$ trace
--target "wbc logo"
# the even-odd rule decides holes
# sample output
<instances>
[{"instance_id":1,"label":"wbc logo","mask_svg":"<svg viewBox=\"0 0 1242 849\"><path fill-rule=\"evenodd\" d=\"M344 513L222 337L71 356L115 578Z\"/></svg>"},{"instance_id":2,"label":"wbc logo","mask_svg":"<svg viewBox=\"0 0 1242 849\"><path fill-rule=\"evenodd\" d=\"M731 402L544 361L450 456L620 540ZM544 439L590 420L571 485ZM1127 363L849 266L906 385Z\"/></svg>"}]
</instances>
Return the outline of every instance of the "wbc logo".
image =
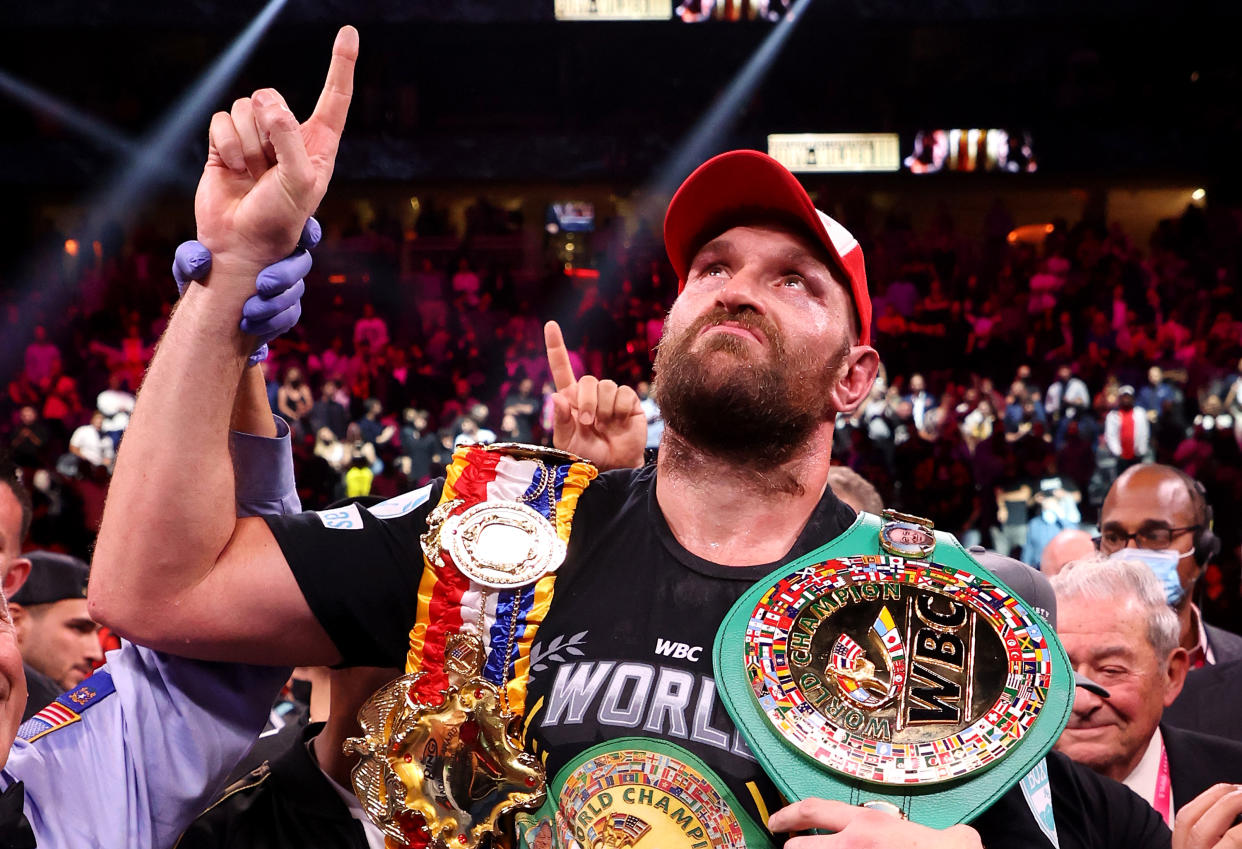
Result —
<instances>
[{"instance_id":1,"label":"wbc logo","mask_svg":"<svg viewBox=\"0 0 1242 849\"><path fill-rule=\"evenodd\" d=\"M885 705L900 693L906 676L906 660L905 643L886 605L876 618L868 635L873 643L878 643L882 653L878 676L877 665L867 657L867 652L847 633L840 634L829 655L828 671L835 676L836 684L846 696L868 709L876 709Z\"/></svg>"}]
</instances>

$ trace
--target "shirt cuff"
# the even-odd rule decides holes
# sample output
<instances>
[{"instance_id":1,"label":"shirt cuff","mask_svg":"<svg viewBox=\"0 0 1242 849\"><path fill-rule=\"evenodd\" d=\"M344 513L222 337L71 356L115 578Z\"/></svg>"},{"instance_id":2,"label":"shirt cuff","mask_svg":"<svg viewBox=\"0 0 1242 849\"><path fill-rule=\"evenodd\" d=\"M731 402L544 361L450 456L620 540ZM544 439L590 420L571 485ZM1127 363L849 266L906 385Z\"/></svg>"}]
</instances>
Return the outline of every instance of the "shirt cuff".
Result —
<instances>
[{"instance_id":1,"label":"shirt cuff","mask_svg":"<svg viewBox=\"0 0 1242 849\"><path fill-rule=\"evenodd\" d=\"M276 513L285 514L301 512L295 485L290 430L288 425L280 416L273 416L278 436L271 438L230 430L229 441L235 476L235 495L239 517Z\"/></svg>"}]
</instances>

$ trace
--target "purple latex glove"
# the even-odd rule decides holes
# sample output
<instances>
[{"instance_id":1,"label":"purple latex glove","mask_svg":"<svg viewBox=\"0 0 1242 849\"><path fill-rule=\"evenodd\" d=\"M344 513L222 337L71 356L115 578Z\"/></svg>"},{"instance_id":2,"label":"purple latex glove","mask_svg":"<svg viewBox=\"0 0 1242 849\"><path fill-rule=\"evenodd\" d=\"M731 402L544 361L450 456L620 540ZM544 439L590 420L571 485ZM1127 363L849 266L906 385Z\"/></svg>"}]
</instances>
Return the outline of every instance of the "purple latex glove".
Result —
<instances>
[{"instance_id":1,"label":"purple latex glove","mask_svg":"<svg viewBox=\"0 0 1242 849\"><path fill-rule=\"evenodd\" d=\"M256 293L245 301L240 327L243 332L258 337L259 345L248 359L248 365L255 365L267 358L268 342L292 328L300 320L301 310L300 300L305 291L304 276L310 271L312 262L309 250L319 243L322 233L319 223L312 217L307 220L297 247L291 255L261 271L256 280ZM176 251L172 271L179 293L183 294L189 283L206 279L211 267L212 255L201 243L193 240L180 244Z\"/></svg>"}]
</instances>

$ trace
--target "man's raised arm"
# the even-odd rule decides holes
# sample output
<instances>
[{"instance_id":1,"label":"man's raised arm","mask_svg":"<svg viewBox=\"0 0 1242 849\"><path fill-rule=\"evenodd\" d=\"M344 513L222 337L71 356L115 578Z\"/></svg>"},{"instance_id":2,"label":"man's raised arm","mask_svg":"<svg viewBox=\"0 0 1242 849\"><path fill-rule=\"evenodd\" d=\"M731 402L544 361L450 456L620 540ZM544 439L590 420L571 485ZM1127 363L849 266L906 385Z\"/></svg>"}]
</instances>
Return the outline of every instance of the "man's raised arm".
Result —
<instances>
[{"instance_id":1,"label":"man's raised arm","mask_svg":"<svg viewBox=\"0 0 1242 849\"><path fill-rule=\"evenodd\" d=\"M247 357L256 340L242 333L237 324L261 270L292 251L304 223L326 192L351 98L359 36L351 26L338 33L325 86L313 115L299 126L279 94L267 88L212 117L208 160L194 201L199 240L212 252L212 270L204 286L191 286L181 300L147 374L117 462L93 561L90 601L92 616L136 642L194 657L265 662L334 663L340 656L310 611L269 530L261 519L236 519L228 438L231 412Z\"/></svg>"}]
</instances>

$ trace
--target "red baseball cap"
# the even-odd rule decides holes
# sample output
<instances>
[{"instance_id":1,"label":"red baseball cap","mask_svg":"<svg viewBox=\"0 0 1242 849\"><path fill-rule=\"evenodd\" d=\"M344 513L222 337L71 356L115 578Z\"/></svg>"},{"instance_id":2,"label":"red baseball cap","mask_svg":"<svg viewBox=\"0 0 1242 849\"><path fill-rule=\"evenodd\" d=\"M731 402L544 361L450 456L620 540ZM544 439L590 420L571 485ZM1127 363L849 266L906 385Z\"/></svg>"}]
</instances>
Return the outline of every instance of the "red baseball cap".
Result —
<instances>
[{"instance_id":1,"label":"red baseball cap","mask_svg":"<svg viewBox=\"0 0 1242 849\"><path fill-rule=\"evenodd\" d=\"M857 240L840 224L816 208L806 191L790 171L774 159L756 150L738 150L721 154L702 164L684 181L671 200L664 220L664 236L667 253L683 288L695 254L707 240L719 234L729 221L736 225L739 213L753 211L757 213L772 212L795 218L821 243L844 275L858 314L861 344L870 345L872 306L868 291L862 250Z\"/></svg>"}]
</instances>

